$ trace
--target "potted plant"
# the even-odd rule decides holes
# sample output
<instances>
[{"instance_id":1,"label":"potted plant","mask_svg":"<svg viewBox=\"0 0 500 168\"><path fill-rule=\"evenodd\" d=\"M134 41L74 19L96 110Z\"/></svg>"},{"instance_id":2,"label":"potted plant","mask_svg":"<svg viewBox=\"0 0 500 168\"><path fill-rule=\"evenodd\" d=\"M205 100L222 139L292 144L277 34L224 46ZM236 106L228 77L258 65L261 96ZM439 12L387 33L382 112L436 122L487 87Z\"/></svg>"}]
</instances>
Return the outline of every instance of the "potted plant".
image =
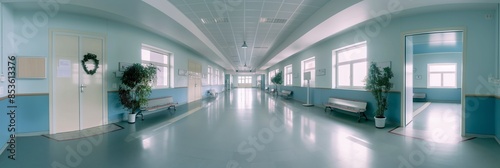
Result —
<instances>
[{"instance_id":1,"label":"potted plant","mask_svg":"<svg viewBox=\"0 0 500 168\"><path fill-rule=\"evenodd\" d=\"M393 87L393 83L390 82L390 79L394 77L390 67L386 67L381 70L381 69L375 65L377 64L372 62L369 69L365 88L373 94L377 103L377 109L374 117L375 121L375 126L378 128L384 128L385 124L386 118L384 114L387 109L388 105L387 101L388 93L391 89Z\"/></svg>"},{"instance_id":2,"label":"potted plant","mask_svg":"<svg viewBox=\"0 0 500 168\"><path fill-rule=\"evenodd\" d=\"M278 86L282 84L283 82L282 73L280 70L275 76L271 78L271 82L274 84L275 84L276 88L275 90L277 94L278 92L279 94L278 90Z\"/></svg>"},{"instance_id":3,"label":"potted plant","mask_svg":"<svg viewBox=\"0 0 500 168\"><path fill-rule=\"evenodd\" d=\"M136 63L126 68L121 79L122 83L119 88L119 98L121 103L126 109L130 110L128 118L128 123L135 123L136 114L140 109L141 106L147 105L148 98L151 92L152 87L151 84L156 76L157 68L151 64L146 66L144 66L139 63Z\"/></svg>"}]
</instances>

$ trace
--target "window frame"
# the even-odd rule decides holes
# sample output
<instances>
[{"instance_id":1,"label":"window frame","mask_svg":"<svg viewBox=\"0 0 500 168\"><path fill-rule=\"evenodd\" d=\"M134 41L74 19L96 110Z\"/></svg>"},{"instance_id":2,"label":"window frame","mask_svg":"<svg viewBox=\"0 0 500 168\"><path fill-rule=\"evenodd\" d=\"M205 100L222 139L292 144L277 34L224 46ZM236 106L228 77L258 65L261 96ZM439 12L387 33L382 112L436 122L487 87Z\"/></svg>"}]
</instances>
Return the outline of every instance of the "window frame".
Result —
<instances>
[{"instance_id":1,"label":"window frame","mask_svg":"<svg viewBox=\"0 0 500 168\"><path fill-rule=\"evenodd\" d=\"M315 86L315 81L316 75L315 73L316 69L316 65L315 56L311 56L313 57L310 57L301 61L301 86L303 87L307 87L307 83L304 79L304 73L310 71L311 73L311 75L310 86L313 87ZM314 68L305 69L305 65L311 61L314 62Z\"/></svg>"},{"instance_id":2,"label":"window frame","mask_svg":"<svg viewBox=\"0 0 500 168\"><path fill-rule=\"evenodd\" d=\"M207 80L207 85L212 85L212 73L213 69L209 64L207 67L207 77L206 82Z\"/></svg>"},{"instance_id":3,"label":"window frame","mask_svg":"<svg viewBox=\"0 0 500 168\"><path fill-rule=\"evenodd\" d=\"M365 85L366 87L366 82L362 82L365 84L361 86L355 86L354 83L355 83L354 78L356 72L357 72L355 68L354 69L354 64L365 63L366 72L365 73L365 79L367 74L368 76L368 66L369 68L368 59L368 46L366 41L362 41L364 42L361 42L346 46L338 49L332 50L332 88L343 89L355 90L359 90L364 89ZM347 52L355 50L361 48L365 48L366 50L365 52L364 50L365 55L364 57L346 61L340 62L339 61L339 55L344 52ZM344 66L346 65L350 66L349 67L349 85L340 85L339 72L339 68L340 66Z\"/></svg>"},{"instance_id":4,"label":"window frame","mask_svg":"<svg viewBox=\"0 0 500 168\"><path fill-rule=\"evenodd\" d=\"M215 69L214 78L213 76L214 81L214 85L219 85L219 70L217 69Z\"/></svg>"},{"instance_id":5,"label":"window frame","mask_svg":"<svg viewBox=\"0 0 500 168\"><path fill-rule=\"evenodd\" d=\"M238 84L252 84L252 76L238 76Z\"/></svg>"},{"instance_id":6,"label":"window frame","mask_svg":"<svg viewBox=\"0 0 500 168\"><path fill-rule=\"evenodd\" d=\"M162 67L167 69L166 76L167 77L163 76L164 77L162 78L167 80L166 85L158 85L158 78L159 72L163 72L159 69L157 71L157 75L154 80L152 84L152 88L154 89L169 88L173 88L174 79L173 76L173 69L174 67L173 62L174 64L173 57L173 53L170 52L150 45L142 44L141 47L141 64L152 64L156 67L158 68L162 68ZM147 50L147 51L156 53L164 56L167 63L162 63L149 60L143 60L143 50Z\"/></svg>"},{"instance_id":7,"label":"window frame","mask_svg":"<svg viewBox=\"0 0 500 168\"><path fill-rule=\"evenodd\" d=\"M284 74L284 77L285 81L284 79L284 85L287 86L292 86L293 84L293 66L294 65L290 64L284 67L285 76ZM291 70L288 70L289 69Z\"/></svg>"},{"instance_id":8,"label":"window frame","mask_svg":"<svg viewBox=\"0 0 500 168\"><path fill-rule=\"evenodd\" d=\"M457 63L431 63L427 64L427 88L458 88L458 70ZM454 66L454 70L452 71L435 71L431 72L431 66L438 66L441 65L452 65ZM454 86L443 86L444 82L444 74L454 74L455 79L454 84ZM441 78L441 86L431 86L430 83L431 83L430 76L432 74L440 74Z\"/></svg>"}]
</instances>

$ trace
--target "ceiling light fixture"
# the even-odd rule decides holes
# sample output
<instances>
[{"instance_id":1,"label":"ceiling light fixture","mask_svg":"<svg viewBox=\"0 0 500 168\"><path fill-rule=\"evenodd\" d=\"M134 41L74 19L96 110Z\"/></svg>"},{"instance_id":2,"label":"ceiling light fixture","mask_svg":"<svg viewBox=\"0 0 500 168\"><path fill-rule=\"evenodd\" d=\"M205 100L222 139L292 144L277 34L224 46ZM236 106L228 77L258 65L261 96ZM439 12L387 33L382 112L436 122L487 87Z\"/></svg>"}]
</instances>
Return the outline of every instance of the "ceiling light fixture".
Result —
<instances>
[{"instance_id":1,"label":"ceiling light fixture","mask_svg":"<svg viewBox=\"0 0 500 168\"><path fill-rule=\"evenodd\" d=\"M245 48L244 49L248 47L246 43L246 41L244 41L243 46L242 44L241 48Z\"/></svg>"}]
</instances>

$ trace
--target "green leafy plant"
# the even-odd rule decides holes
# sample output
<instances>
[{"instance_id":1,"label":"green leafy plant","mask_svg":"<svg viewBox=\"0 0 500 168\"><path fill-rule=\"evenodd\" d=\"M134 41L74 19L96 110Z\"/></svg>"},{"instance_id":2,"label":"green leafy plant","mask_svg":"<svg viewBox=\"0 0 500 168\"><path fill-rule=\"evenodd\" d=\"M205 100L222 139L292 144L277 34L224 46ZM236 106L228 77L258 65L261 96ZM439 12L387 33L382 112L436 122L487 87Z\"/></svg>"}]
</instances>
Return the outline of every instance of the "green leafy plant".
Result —
<instances>
[{"instance_id":1,"label":"green leafy plant","mask_svg":"<svg viewBox=\"0 0 500 168\"><path fill-rule=\"evenodd\" d=\"M390 79L393 78L393 73L390 67L386 67L381 70L381 69L377 67L375 63L372 62L369 69L368 76L367 76L365 89L366 89L372 93L375 98L377 102L376 118L385 118L384 112L387 110L388 105L387 101L388 93L391 89L393 87L393 83L390 82Z\"/></svg>"},{"instance_id":2,"label":"green leafy plant","mask_svg":"<svg viewBox=\"0 0 500 168\"><path fill-rule=\"evenodd\" d=\"M121 104L127 109L131 110L132 115L139 110L141 106L147 105L148 98L151 93L152 89L151 83L152 83L156 76L157 68L151 64L146 66L144 66L138 63L136 63L126 68L121 79L122 84L120 86L118 91Z\"/></svg>"},{"instance_id":3,"label":"green leafy plant","mask_svg":"<svg viewBox=\"0 0 500 168\"><path fill-rule=\"evenodd\" d=\"M276 75L275 73L275 76L271 78L271 82L276 85L276 92L278 89L278 85L279 85L283 84L283 80L282 73L280 70Z\"/></svg>"}]
</instances>

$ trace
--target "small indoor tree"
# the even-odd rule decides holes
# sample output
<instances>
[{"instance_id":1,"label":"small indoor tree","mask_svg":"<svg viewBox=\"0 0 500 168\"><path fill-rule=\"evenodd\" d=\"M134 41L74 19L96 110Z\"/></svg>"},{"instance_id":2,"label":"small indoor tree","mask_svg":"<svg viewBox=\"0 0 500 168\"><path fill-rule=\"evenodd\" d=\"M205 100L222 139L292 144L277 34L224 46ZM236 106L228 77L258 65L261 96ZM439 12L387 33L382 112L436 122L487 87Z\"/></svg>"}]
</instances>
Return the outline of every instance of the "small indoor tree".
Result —
<instances>
[{"instance_id":1,"label":"small indoor tree","mask_svg":"<svg viewBox=\"0 0 500 168\"><path fill-rule=\"evenodd\" d=\"M381 128L385 127L385 116L384 114L387 109L388 105L387 101L388 93L391 89L393 87L393 83L390 82L390 79L394 77L390 67L386 67L381 70L381 69L375 65L377 64L372 62L369 69L368 74L366 81L366 89L371 92L375 99L377 103L377 109L375 114L376 124L376 128Z\"/></svg>"},{"instance_id":2,"label":"small indoor tree","mask_svg":"<svg viewBox=\"0 0 500 168\"><path fill-rule=\"evenodd\" d=\"M274 85L275 83L276 90L275 88L277 94L278 92L278 86L282 84L283 84L283 80L282 73L280 70L274 77L272 77L271 81Z\"/></svg>"},{"instance_id":3,"label":"small indoor tree","mask_svg":"<svg viewBox=\"0 0 500 168\"><path fill-rule=\"evenodd\" d=\"M130 110L129 115L129 123L135 123L135 114L139 111L141 106L147 105L148 98L152 90L151 84L156 76L157 68L151 64L146 66L140 64L140 63L136 63L126 68L121 79L122 83L119 88L119 96L121 104L127 109Z\"/></svg>"}]
</instances>

